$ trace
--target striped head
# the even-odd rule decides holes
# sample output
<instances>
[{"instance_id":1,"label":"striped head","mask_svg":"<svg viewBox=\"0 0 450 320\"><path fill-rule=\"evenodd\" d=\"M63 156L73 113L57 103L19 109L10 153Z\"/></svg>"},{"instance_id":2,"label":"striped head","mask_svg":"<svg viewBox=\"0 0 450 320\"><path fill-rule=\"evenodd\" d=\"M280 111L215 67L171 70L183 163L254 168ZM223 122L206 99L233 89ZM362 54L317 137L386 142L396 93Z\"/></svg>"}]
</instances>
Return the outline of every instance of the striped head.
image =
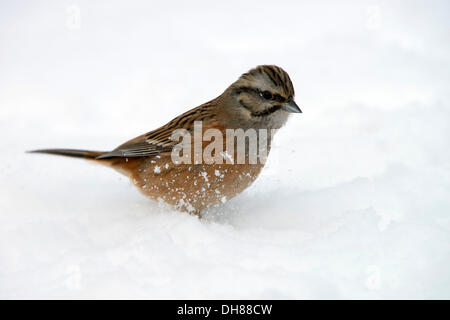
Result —
<instances>
[{"instance_id":1,"label":"striped head","mask_svg":"<svg viewBox=\"0 0 450 320\"><path fill-rule=\"evenodd\" d=\"M272 65L261 65L245 73L234 83L230 87L236 109L240 117L250 122L253 126L277 129L284 124L291 113L301 113L301 111L294 101L294 88L289 76L282 68Z\"/></svg>"}]
</instances>

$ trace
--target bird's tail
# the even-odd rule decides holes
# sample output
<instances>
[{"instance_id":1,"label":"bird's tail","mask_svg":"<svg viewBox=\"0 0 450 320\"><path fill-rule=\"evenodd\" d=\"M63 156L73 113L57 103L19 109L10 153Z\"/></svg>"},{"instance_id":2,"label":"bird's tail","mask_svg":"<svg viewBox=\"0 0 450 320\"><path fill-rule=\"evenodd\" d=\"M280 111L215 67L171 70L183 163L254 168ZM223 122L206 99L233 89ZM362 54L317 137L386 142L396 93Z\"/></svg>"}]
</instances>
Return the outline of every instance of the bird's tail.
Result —
<instances>
[{"instance_id":1,"label":"bird's tail","mask_svg":"<svg viewBox=\"0 0 450 320\"><path fill-rule=\"evenodd\" d=\"M80 150L72 149L38 149L40 150L27 151L30 153L39 153L57 155L71 157L81 158L93 160L97 160L97 156L98 157L106 153L107 152L95 151Z\"/></svg>"}]
</instances>

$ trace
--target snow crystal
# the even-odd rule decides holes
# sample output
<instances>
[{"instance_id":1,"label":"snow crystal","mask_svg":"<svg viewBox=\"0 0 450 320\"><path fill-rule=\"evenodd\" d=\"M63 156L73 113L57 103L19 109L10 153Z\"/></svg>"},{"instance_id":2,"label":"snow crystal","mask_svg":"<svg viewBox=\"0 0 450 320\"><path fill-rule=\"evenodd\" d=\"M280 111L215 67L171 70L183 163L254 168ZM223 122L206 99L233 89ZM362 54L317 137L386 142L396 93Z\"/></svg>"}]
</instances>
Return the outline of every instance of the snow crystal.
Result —
<instances>
[{"instance_id":1,"label":"snow crystal","mask_svg":"<svg viewBox=\"0 0 450 320\"><path fill-rule=\"evenodd\" d=\"M201 176L204 178L205 182L208 182L209 181L208 178L207 172L201 172L200 175Z\"/></svg>"}]
</instances>

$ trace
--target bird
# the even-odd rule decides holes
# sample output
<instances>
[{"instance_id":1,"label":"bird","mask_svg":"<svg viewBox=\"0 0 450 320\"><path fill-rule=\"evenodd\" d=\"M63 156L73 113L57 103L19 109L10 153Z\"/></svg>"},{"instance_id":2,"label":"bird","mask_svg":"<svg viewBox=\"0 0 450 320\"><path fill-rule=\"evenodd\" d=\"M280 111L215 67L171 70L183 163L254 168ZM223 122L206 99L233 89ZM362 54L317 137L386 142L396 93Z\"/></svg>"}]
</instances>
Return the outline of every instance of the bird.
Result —
<instances>
[{"instance_id":1,"label":"bird","mask_svg":"<svg viewBox=\"0 0 450 320\"><path fill-rule=\"evenodd\" d=\"M110 167L130 178L133 184L145 195L156 201L167 203L180 211L201 217L203 212L212 206L224 203L239 194L253 183L264 167L263 157L259 157L255 163L248 161L256 149L251 150L250 137L244 136L244 161L238 162L238 145L228 145L222 140L215 145L226 150L212 150L211 158L216 160L221 158L225 161L197 161L196 154L202 155L207 147L208 141L201 140L199 144L200 148L192 154L185 155L182 149L185 162L174 161L174 154L177 149L180 154L180 146L190 147L195 145L196 125L203 140L207 131L223 133L225 137L228 132L266 132L265 136L266 146L260 149L265 151L267 156L270 151L274 134L285 125L291 114L303 112L294 100L295 94L292 82L287 72L277 65L260 65L243 74L217 97L180 115L159 128L139 136L120 145L112 151L93 151L73 149L39 149L28 152L80 158ZM182 144L173 137L175 132L182 132L187 140ZM261 146L263 139L257 135L257 144Z\"/></svg>"}]
</instances>

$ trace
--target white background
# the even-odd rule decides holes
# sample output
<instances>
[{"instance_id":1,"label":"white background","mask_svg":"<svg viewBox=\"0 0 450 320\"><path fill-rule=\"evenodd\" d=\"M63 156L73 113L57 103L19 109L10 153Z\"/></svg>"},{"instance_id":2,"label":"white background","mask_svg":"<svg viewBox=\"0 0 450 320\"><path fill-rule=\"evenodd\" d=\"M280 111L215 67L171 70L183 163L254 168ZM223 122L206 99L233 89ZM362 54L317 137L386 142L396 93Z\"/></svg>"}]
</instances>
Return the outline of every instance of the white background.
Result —
<instances>
[{"instance_id":1,"label":"white background","mask_svg":"<svg viewBox=\"0 0 450 320\"><path fill-rule=\"evenodd\" d=\"M450 153L449 149L450 125L450 6L448 1L262 1L190 2L109 1L0 1L0 298L439 298L450 298ZM159 127L179 114L217 96L242 73L259 64L278 64L290 74L297 93L296 98L304 113L292 116L285 128L279 132L266 170L246 192L212 211L202 221L160 205L142 196L127 179L112 170L75 159L25 154L25 150L47 147L61 147L108 150L135 136Z\"/></svg>"}]
</instances>

